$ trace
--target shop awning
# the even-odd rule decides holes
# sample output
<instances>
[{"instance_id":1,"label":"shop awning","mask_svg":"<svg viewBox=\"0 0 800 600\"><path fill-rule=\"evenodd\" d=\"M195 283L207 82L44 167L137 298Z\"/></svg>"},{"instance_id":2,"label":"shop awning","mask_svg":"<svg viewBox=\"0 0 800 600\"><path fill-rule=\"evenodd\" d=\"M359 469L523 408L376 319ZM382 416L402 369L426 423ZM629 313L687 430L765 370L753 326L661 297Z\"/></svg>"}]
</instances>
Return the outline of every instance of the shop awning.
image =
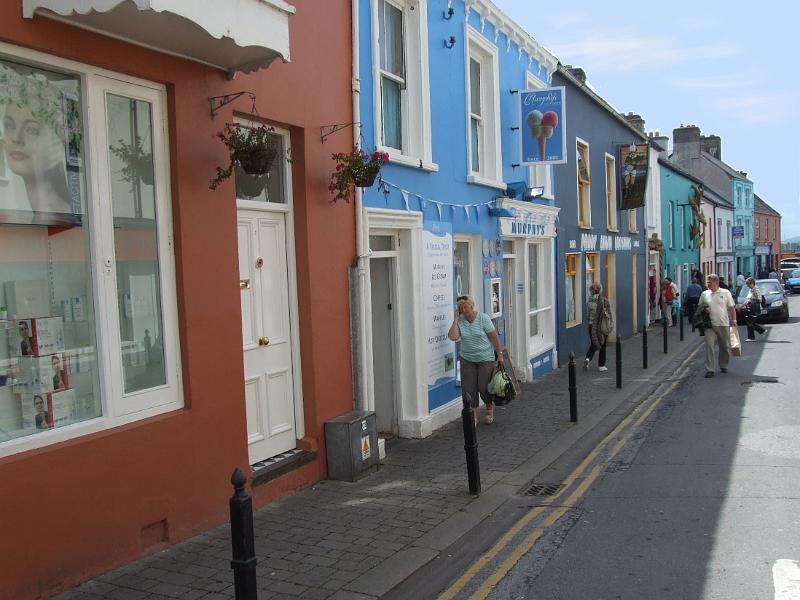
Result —
<instances>
[{"instance_id":1,"label":"shop awning","mask_svg":"<svg viewBox=\"0 0 800 600\"><path fill-rule=\"evenodd\" d=\"M231 74L238 71L249 72L268 67L277 57L289 61L289 17L296 9L282 0L214 0L206 2L181 0L23 0L23 17L32 18L36 15L63 21L72 25L219 68Z\"/></svg>"}]
</instances>

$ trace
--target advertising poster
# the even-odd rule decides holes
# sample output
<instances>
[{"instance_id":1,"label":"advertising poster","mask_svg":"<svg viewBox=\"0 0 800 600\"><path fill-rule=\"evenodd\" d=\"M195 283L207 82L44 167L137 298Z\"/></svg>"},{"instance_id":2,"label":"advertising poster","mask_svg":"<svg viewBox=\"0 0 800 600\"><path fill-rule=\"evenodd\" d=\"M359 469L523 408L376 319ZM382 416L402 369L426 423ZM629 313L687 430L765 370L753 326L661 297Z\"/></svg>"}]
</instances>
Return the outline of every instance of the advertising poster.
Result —
<instances>
[{"instance_id":1,"label":"advertising poster","mask_svg":"<svg viewBox=\"0 0 800 600\"><path fill-rule=\"evenodd\" d=\"M634 209L645 206L645 200L648 166L649 148L648 144L619 145L619 155L621 194L619 206L621 210Z\"/></svg>"},{"instance_id":2,"label":"advertising poster","mask_svg":"<svg viewBox=\"0 0 800 600\"><path fill-rule=\"evenodd\" d=\"M428 387L434 387L451 380L455 377L455 344L446 337L454 315L453 280L453 239L450 223L426 223L423 233L423 285L425 316L426 361L428 372Z\"/></svg>"},{"instance_id":3,"label":"advertising poster","mask_svg":"<svg viewBox=\"0 0 800 600\"><path fill-rule=\"evenodd\" d=\"M0 60L0 184L0 223L37 224L64 226L79 225L81 221L81 186L82 180L80 150L83 133L80 121L80 80Z\"/></svg>"},{"instance_id":4,"label":"advertising poster","mask_svg":"<svg viewBox=\"0 0 800 600\"><path fill-rule=\"evenodd\" d=\"M565 95L565 87L555 87L532 91L519 91L520 111L521 165L560 164L567 162L566 148Z\"/></svg>"}]
</instances>

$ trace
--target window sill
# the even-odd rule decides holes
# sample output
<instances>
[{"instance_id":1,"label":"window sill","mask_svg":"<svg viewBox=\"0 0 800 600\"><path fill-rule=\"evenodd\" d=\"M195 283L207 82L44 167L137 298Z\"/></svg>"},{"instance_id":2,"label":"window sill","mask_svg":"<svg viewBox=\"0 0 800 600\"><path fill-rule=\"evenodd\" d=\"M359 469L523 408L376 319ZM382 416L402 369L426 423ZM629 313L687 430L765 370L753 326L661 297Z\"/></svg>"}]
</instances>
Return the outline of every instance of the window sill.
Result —
<instances>
[{"instance_id":1,"label":"window sill","mask_svg":"<svg viewBox=\"0 0 800 600\"><path fill-rule=\"evenodd\" d=\"M385 147L379 147L378 150L388 154L390 163L411 167L430 172L438 172L439 168L438 164L424 161L423 159L399 153L396 149Z\"/></svg>"},{"instance_id":2,"label":"window sill","mask_svg":"<svg viewBox=\"0 0 800 600\"><path fill-rule=\"evenodd\" d=\"M492 179L487 178L479 175L473 174L469 174L467 177L467 181L468 183L490 187L501 190L506 190L507 186L504 182Z\"/></svg>"},{"instance_id":3,"label":"window sill","mask_svg":"<svg viewBox=\"0 0 800 600\"><path fill-rule=\"evenodd\" d=\"M609 232L618 233L620 232L619 228L606 227Z\"/></svg>"},{"instance_id":4,"label":"window sill","mask_svg":"<svg viewBox=\"0 0 800 600\"><path fill-rule=\"evenodd\" d=\"M577 326L581 324L581 321L573 321L565 323L566 328L572 328Z\"/></svg>"},{"instance_id":5,"label":"window sill","mask_svg":"<svg viewBox=\"0 0 800 600\"><path fill-rule=\"evenodd\" d=\"M578 227L579 229L588 230L592 230L592 228L591 224L580 224L579 222Z\"/></svg>"}]
</instances>

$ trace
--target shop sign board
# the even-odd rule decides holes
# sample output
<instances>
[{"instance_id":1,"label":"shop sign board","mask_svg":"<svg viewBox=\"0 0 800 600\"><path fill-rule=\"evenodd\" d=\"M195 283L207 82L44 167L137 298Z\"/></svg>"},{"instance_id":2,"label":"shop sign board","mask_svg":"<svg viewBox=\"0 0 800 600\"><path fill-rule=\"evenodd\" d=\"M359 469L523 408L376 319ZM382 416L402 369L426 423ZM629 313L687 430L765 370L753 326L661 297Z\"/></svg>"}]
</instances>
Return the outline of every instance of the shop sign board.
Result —
<instances>
[{"instance_id":1,"label":"shop sign board","mask_svg":"<svg viewBox=\"0 0 800 600\"><path fill-rule=\"evenodd\" d=\"M426 352L427 380L429 389L452 380L455 376L455 349L454 342L450 341L447 334L453 319L454 310L453 283L453 237L450 223L431 222L426 224L423 233L423 281L425 325L424 331Z\"/></svg>"},{"instance_id":2,"label":"shop sign board","mask_svg":"<svg viewBox=\"0 0 800 600\"><path fill-rule=\"evenodd\" d=\"M649 156L649 144L620 144L618 148L619 156L621 192L619 206L620 210L628 210L645 206Z\"/></svg>"},{"instance_id":3,"label":"shop sign board","mask_svg":"<svg viewBox=\"0 0 800 600\"><path fill-rule=\"evenodd\" d=\"M520 113L520 125L519 129L521 154L520 165L556 164L567 163L566 139L565 87L553 87L537 90L519 91Z\"/></svg>"},{"instance_id":4,"label":"shop sign board","mask_svg":"<svg viewBox=\"0 0 800 600\"><path fill-rule=\"evenodd\" d=\"M732 237L735 239L743 239L744 237L744 226L733 226L732 229Z\"/></svg>"}]
</instances>

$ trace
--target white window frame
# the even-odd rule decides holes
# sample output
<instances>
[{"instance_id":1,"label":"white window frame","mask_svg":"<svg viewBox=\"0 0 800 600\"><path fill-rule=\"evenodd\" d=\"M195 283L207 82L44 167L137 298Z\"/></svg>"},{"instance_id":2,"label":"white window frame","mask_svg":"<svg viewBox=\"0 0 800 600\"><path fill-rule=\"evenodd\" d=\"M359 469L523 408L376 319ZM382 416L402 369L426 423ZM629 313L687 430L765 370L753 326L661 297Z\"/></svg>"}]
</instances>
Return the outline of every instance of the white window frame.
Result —
<instances>
[{"instance_id":1,"label":"white window frame","mask_svg":"<svg viewBox=\"0 0 800 600\"><path fill-rule=\"evenodd\" d=\"M526 241L523 267L525 280L525 328L528 358L538 355L553 347L552 314L553 305L552 270L553 263L551 256L552 244L550 240ZM539 269L539 281L533 292L536 296L538 307L534 309L531 308L531 290L528 284L531 255L536 252ZM530 320L534 316L537 321L537 334L531 334Z\"/></svg>"},{"instance_id":2,"label":"white window frame","mask_svg":"<svg viewBox=\"0 0 800 600\"><path fill-rule=\"evenodd\" d=\"M592 177L591 173L590 156L590 146L588 142L580 138L576 137L575 148L576 152L575 156L576 164L576 194L578 214L578 227L582 229L591 229L592 208L591 197L591 181ZM589 182L584 184L586 187L586 200L587 208L586 213L587 218L585 222L582 222L581 201L581 195L580 191L581 185L577 162L577 156L580 151L580 146L586 147L586 155L585 160L587 167L587 171Z\"/></svg>"},{"instance_id":3,"label":"white window frame","mask_svg":"<svg viewBox=\"0 0 800 600\"><path fill-rule=\"evenodd\" d=\"M432 160L431 123L428 50L427 11L427 0L384 0L403 12L403 43L406 73L405 88L401 93L401 104L403 108L401 137L405 147L401 150L385 146L382 141L382 110L380 57L378 0L373 0L371 4L372 12L372 40L374 120L377 149L388 154L390 162L431 171L438 171L438 166Z\"/></svg>"},{"instance_id":4,"label":"white window frame","mask_svg":"<svg viewBox=\"0 0 800 600\"><path fill-rule=\"evenodd\" d=\"M81 119L84 124L84 161L90 242L90 262L97 337L96 358L102 415L96 418L0 443L0 457L40 448L179 409L184 406L180 354L174 248L172 233L170 158L167 121L167 94L165 86L70 60L0 42L0 56L8 60L22 62L51 71L56 70L79 78L81 86ZM166 384L125 394L119 327L116 266L113 235L113 214L107 198L111 198L105 97L108 93L148 102L152 108L154 184L156 199L157 241L161 292L165 374Z\"/></svg>"},{"instance_id":5,"label":"white window frame","mask_svg":"<svg viewBox=\"0 0 800 600\"><path fill-rule=\"evenodd\" d=\"M552 184L552 166L547 163L542 165L528 166L528 179L530 187L539 187L543 188L543 193L539 198L549 200L554 199ZM547 84L528 71L526 71L526 90L536 90L546 88Z\"/></svg>"},{"instance_id":6,"label":"white window frame","mask_svg":"<svg viewBox=\"0 0 800 600\"><path fill-rule=\"evenodd\" d=\"M727 238L727 249L730 250L732 249L732 224L730 220L726 220L727 232L726 230Z\"/></svg>"},{"instance_id":7,"label":"white window frame","mask_svg":"<svg viewBox=\"0 0 800 600\"><path fill-rule=\"evenodd\" d=\"M636 214L637 209L633 208L628 210L628 227L629 233L638 233L637 221Z\"/></svg>"},{"instance_id":8,"label":"white window frame","mask_svg":"<svg viewBox=\"0 0 800 600\"><path fill-rule=\"evenodd\" d=\"M467 257L465 261L465 267L468 271L470 280L470 290L466 293L473 297L476 303L476 309L482 309L483 302L482 285L483 279L480 267L483 261L477 257L482 256L482 253L480 236L463 234L454 234L453 239L453 248L456 243L467 243L469 248Z\"/></svg>"},{"instance_id":9,"label":"white window frame","mask_svg":"<svg viewBox=\"0 0 800 600\"><path fill-rule=\"evenodd\" d=\"M502 169L500 139L499 60L498 48L469 26L465 24L467 43L465 49L466 113L467 128L466 132L467 144L467 182L505 190L507 185L502 181ZM477 61L481 68L481 138L478 143L483 151L478 172L472 171L471 115L471 94L470 59Z\"/></svg>"},{"instance_id":10,"label":"white window frame","mask_svg":"<svg viewBox=\"0 0 800 600\"><path fill-rule=\"evenodd\" d=\"M615 157L609 153L605 153L605 160L604 164L606 185L606 198L607 228L609 231L618 232L619 230L617 205L616 204L616 164Z\"/></svg>"}]
</instances>

